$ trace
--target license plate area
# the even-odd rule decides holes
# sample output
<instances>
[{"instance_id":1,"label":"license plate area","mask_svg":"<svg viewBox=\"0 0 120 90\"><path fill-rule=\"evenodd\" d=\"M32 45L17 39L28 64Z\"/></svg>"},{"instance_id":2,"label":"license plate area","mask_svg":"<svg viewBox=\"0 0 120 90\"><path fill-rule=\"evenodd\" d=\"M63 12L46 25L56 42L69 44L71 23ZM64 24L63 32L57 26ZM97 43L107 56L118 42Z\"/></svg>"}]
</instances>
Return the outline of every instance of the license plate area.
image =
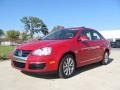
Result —
<instances>
[{"instance_id":1,"label":"license plate area","mask_svg":"<svg viewBox=\"0 0 120 90\"><path fill-rule=\"evenodd\" d=\"M20 57L14 57L14 60L13 61L24 63L26 63L26 58Z\"/></svg>"}]
</instances>

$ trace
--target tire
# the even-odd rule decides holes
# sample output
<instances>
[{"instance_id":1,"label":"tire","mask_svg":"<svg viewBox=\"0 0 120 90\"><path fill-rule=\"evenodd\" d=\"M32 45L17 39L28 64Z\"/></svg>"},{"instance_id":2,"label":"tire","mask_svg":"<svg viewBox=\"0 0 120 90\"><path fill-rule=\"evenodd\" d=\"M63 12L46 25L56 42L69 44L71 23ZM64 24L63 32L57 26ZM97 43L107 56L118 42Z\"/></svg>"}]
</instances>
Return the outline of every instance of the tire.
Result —
<instances>
[{"instance_id":1,"label":"tire","mask_svg":"<svg viewBox=\"0 0 120 90\"><path fill-rule=\"evenodd\" d=\"M61 60L59 67L59 72L58 73L60 78L68 78L72 76L75 70L75 61L74 57L70 54L68 54L64 56Z\"/></svg>"},{"instance_id":2,"label":"tire","mask_svg":"<svg viewBox=\"0 0 120 90\"><path fill-rule=\"evenodd\" d=\"M102 62L103 65L107 65L108 64L110 60L109 57L109 53L106 51L104 54Z\"/></svg>"}]
</instances>

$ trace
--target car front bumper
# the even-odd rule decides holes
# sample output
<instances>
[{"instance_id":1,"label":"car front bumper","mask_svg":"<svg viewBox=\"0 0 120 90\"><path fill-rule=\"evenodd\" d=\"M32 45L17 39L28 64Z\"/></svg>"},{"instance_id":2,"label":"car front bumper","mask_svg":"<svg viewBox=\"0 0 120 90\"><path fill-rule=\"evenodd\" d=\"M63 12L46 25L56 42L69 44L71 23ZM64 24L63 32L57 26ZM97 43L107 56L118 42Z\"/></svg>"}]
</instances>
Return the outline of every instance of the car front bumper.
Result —
<instances>
[{"instance_id":1,"label":"car front bumper","mask_svg":"<svg viewBox=\"0 0 120 90\"><path fill-rule=\"evenodd\" d=\"M20 57L17 57L17 58L13 55L11 55L11 63L13 67L22 71L33 72L39 73L50 72L57 71L58 65L58 59L57 61L54 57L48 56L36 56L30 55L26 58L25 59Z\"/></svg>"}]
</instances>

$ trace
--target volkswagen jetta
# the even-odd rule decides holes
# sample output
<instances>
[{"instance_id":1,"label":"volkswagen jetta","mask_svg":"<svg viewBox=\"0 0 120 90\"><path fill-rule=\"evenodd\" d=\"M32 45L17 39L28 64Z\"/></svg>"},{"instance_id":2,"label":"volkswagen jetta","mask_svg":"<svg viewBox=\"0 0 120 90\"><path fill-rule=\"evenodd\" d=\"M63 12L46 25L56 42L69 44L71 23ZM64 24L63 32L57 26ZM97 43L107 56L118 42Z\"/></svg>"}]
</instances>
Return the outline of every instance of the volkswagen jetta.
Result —
<instances>
[{"instance_id":1,"label":"volkswagen jetta","mask_svg":"<svg viewBox=\"0 0 120 90\"><path fill-rule=\"evenodd\" d=\"M93 29L82 27L78 27L74 28L68 28L60 30L55 31L42 38L42 40L39 40L26 43L20 45L16 47L16 48L10 55L12 63L12 66L18 69L23 71L40 73L57 71L59 76L62 78L67 78L73 75L74 72L77 67L80 67L89 64L97 62L101 62L103 64L107 64L109 61L110 47L110 43L97 31Z\"/></svg>"}]
</instances>

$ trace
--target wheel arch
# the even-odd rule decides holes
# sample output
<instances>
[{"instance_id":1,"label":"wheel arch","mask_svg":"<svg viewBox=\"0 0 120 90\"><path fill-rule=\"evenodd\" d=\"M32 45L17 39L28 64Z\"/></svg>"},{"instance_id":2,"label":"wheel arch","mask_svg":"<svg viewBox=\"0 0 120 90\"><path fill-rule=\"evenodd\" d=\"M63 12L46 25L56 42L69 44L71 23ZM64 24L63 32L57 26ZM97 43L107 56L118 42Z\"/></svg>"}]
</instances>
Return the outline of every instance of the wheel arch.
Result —
<instances>
[{"instance_id":1,"label":"wheel arch","mask_svg":"<svg viewBox=\"0 0 120 90\"><path fill-rule=\"evenodd\" d=\"M105 50L106 53L107 51L110 56L110 51L107 47Z\"/></svg>"},{"instance_id":2,"label":"wheel arch","mask_svg":"<svg viewBox=\"0 0 120 90\"><path fill-rule=\"evenodd\" d=\"M69 52L66 52L61 56L59 61L58 68L59 70L59 66L63 57L68 54L72 55L74 57L75 63L75 69L77 65L76 57L75 53L71 51L67 51Z\"/></svg>"}]
</instances>

